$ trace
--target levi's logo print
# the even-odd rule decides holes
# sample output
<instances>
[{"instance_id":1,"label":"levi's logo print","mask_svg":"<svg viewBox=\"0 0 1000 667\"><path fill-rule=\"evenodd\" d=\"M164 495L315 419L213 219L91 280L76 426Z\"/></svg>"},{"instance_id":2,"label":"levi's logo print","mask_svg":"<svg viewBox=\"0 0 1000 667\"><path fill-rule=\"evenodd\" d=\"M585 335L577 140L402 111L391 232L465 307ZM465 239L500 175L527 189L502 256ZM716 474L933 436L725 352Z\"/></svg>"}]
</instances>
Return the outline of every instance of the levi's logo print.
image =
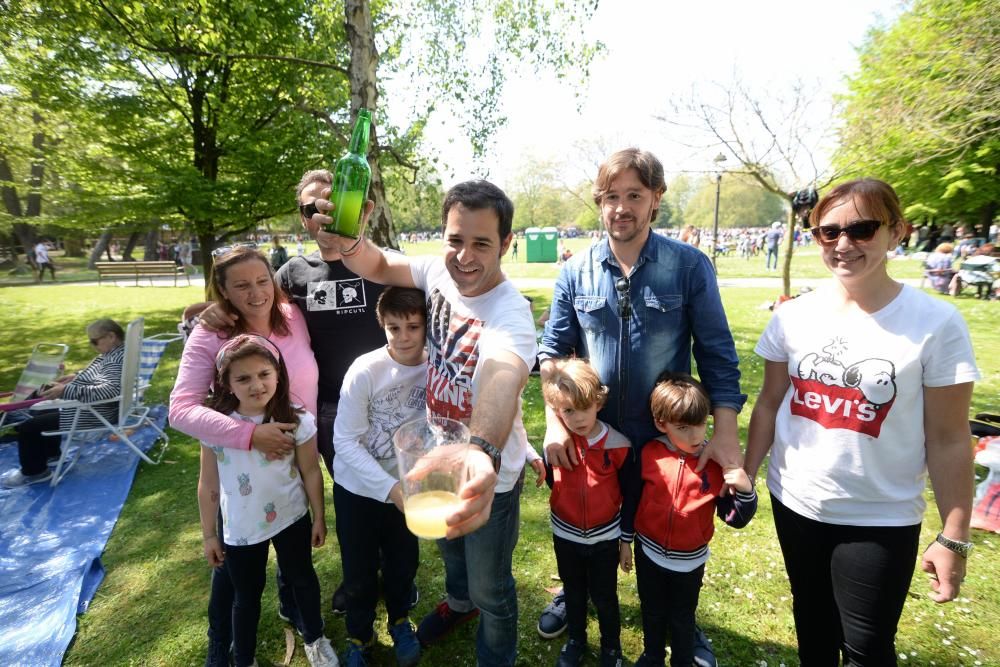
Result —
<instances>
[{"instance_id":1,"label":"levi's logo print","mask_svg":"<svg viewBox=\"0 0 1000 667\"><path fill-rule=\"evenodd\" d=\"M353 312L359 312L366 307L366 297L362 279L358 278L340 280L309 282L306 300L308 311L341 311L357 309Z\"/></svg>"},{"instance_id":2,"label":"levi's logo print","mask_svg":"<svg viewBox=\"0 0 1000 667\"><path fill-rule=\"evenodd\" d=\"M472 413L472 379L478 360L478 345L483 327L481 320L473 318L464 318L453 314L451 305L438 290L434 290L427 296L428 318L427 326L428 350L427 407L432 414L467 422Z\"/></svg>"},{"instance_id":3,"label":"levi's logo print","mask_svg":"<svg viewBox=\"0 0 1000 667\"><path fill-rule=\"evenodd\" d=\"M790 377L793 388L791 407L792 414L812 420L828 429L847 429L878 438L882 425L896 397L895 367L889 360L873 358L856 360L851 358L845 338L834 338L819 353L809 352L799 362L796 375Z\"/></svg>"}]
</instances>

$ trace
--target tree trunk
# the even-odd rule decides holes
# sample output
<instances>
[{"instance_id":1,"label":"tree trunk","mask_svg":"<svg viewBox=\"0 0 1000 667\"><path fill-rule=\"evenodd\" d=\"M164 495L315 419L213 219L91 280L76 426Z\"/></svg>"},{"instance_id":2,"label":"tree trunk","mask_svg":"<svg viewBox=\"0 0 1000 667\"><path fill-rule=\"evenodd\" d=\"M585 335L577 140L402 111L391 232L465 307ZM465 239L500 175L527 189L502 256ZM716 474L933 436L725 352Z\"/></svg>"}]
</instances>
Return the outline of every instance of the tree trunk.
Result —
<instances>
[{"instance_id":1,"label":"tree trunk","mask_svg":"<svg viewBox=\"0 0 1000 667\"><path fill-rule=\"evenodd\" d=\"M147 232L144 244L144 261L155 261L159 259L159 255L158 251L159 247L160 235L159 222Z\"/></svg>"},{"instance_id":2,"label":"tree trunk","mask_svg":"<svg viewBox=\"0 0 1000 667\"><path fill-rule=\"evenodd\" d=\"M785 250L782 265L782 277L783 295L787 297L791 295L790 279L791 271L791 264L794 248L796 217L794 211L791 207L791 201L789 200L790 207L786 222L787 226L784 246Z\"/></svg>"},{"instance_id":3,"label":"tree trunk","mask_svg":"<svg viewBox=\"0 0 1000 667\"><path fill-rule=\"evenodd\" d=\"M83 242L80 238L74 237L64 237L63 242L64 256L69 257L80 258L84 256L84 249Z\"/></svg>"},{"instance_id":4,"label":"tree trunk","mask_svg":"<svg viewBox=\"0 0 1000 667\"><path fill-rule=\"evenodd\" d=\"M369 160L372 176L369 194L375 205L369 224L369 235L372 241L380 246L398 249L390 208L386 200L385 187L379 164L378 126L374 121L378 104L378 94L376 81L379 56L375 44L375 35L368 0L345 0L346 31L350 48L349 79L350 83L351 117L356 118L360 108L368 108L372 113L373 121L370 134Z\"/></svg>"},{"instance_id":5,"label":"tree trunk","mask_svg":"<svg viewBox=\"0 0 1000 667\"><path fill-rule=\"evenodd\" d=\"M212 300L212 292L211 288L213 261L212 252L215 248L216 240L213 232L207 233L197 233L196 237L198 240L201 251L201 260L205 282L205 296L206 300ZM198 228L196 224L195 228Z\"/></svg>"},{"instance_id":6,"label":"tree trunk","mask_svg":"<svg viewBox=\"0 0 1000 667\"><path fill-rule=\"evenodd\" d=\"M140 236L140 232L133 231L128 238L125 248L122 253L122 261L134 261L136 260L131 256L134 249Z\"/></svg>"},{"instance_id":7,"label":"tree trunk","mask_svg":"<svg viewBox=\"0 0 1000 667\"><path fill-rule=\"evenodd\" d=\"M101 256L108 247L113 235L112 229L105 229L91 251L88 263L88 269L96 269L95 264L97 261L101 261Z\"/></svg>"}]
</instances>

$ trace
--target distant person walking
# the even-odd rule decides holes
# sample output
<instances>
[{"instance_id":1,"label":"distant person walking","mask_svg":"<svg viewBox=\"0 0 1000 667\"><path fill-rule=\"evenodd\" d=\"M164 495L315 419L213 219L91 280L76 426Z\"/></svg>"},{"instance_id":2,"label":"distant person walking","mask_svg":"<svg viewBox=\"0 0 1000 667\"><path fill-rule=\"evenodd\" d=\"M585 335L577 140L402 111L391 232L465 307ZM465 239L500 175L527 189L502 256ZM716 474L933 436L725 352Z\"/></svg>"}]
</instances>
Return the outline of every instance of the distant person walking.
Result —
<instances>
[{"instance_id":1,"label":"distant person walking","mask_svg":"<svg viewBox=\"0 0 1000 667\"><path fill-rule=\"evenodd\" d=\"M512 261L516 262L518 259L518 241L516 237L515 237L512 243Z\"/></svg>"},{"instance_id":2,"label":"distant person walking","mask_svg":"<svg viewBox=\"0 0 1000 667\"><path fill-rule=\"evenodd\" d=\"M50 271L52 279L55 282L55 268L48 254L48 249L44 241L39 241L34 248L35 257L35 261L38 271L38 277L37 282L42 282L46 268Z\"/></svg>"},{"instance_id":3,"label":"distant person walking","mask_svg":"<svg viewBox=\"0 0 1000 667\"><path fill-rule=\"evenodd\" d=\"M281 245L280 237L276 235L273 238L273 245L270 252L270 261L272 268L276 271L282 267L289 259L287 249Z\"/></svg>"},{"instance_id":4,"label":"distant person walking","mask_svg":"<svg viewBox=\"0 0 1000 667\"><path fill-rule=\"evenodd\" d=\"M782 236L781 221L774 221L769 229L765 234L764 241L767 254L766 259L766 270L777 270L778 266L779 245ZM772 269L771 262L772 256L774 261Z\"/></svg>"}]
</instances>

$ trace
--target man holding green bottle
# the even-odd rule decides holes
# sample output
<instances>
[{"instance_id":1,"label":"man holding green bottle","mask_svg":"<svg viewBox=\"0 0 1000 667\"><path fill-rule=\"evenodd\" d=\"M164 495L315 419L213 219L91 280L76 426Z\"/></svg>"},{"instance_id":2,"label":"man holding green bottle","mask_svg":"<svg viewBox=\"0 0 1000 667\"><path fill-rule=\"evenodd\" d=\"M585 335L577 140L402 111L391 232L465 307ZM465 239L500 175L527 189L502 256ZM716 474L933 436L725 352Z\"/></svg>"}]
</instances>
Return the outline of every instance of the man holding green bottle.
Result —
<instances>
[{"instance_id":1,"label":"man holding green bottle","mask_svg":"<svg viewBox=\"0 0 1000 667\"><path fill-rule=\"evenodd\" d=\"M513 204L499 188L485 181L469 181L455 186L448 191L443 207L444 257L410 257L383 251L364 238L364 228L375 204L367 201L357 239L319 233L317 240L337 239L345 266L368 281L423 289L428 299L427 339L428 353L427 404L431 413L467 422L473 445L466 459L470 477L460 491L463 506L448 519L447 539L437 541L446 568L446 600L421 622L416 634L424 645L435 643L460 624L481 615L477 638L477 663L484 667L509 667L515 664L517 641L517 600L511 558L518 538L520 496L527 440L521 414L521 395L536 354L534 322L527 302L506 278L499 266L512 241ZM324 198L314 202L321 214L331 212L334 206ZM319 224L329 224L330 216L316 215Z\"/></svg>"}]
</instances>

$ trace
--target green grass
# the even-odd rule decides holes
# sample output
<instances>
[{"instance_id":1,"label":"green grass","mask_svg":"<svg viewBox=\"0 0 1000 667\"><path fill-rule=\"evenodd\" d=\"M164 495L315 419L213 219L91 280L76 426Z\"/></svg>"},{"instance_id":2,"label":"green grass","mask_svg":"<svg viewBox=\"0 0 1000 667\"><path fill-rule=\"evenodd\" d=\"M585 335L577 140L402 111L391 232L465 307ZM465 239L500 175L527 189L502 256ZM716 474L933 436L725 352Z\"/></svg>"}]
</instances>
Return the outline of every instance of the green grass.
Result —
<instances>
[{"instance_id":1,"label":"green grass","mask_svg":"<svg viewBox=\"0 0 1000 667\"><path fill-rule=\"evenodd\" d=\"M204 658L209 571L202 556L195 492L199 451L193 440L172 431L170 448L161 466L140 465L135 483L103 557L108 574L88 613L80 618L77 637L66 656L66 665L198 665ZM758 518L741 532L720 526L713 541L698 617L714 644L722 665L796 665L790 596L765 494ZM82 334L87 322L104 315L123 321L145 315L147 333L174 330L181 307L202 298L200 288L60 286L0 289L0 305L7 316L6 334L0 341L0 386L13 386L33 341L70 342L69 369L87 363L93 355ZM928 600L926 578L918 571L904 612L897 643L907 665L1000 665L995 633L1000 621L1000 537L977 532L966 583L959 601L942 607ZM547 517L547 490L528 485L523 496L520 540L513 556L520 609L519 665L553 664L561 642L540 640L535 631L536 616L549 599L556 569ZM753 399L760 388L762 365L751 350L771 314L758 305L774 298L774 289L723 289L723 293L743 370L743 386L751 401L740 417L743 438ZM1000 303L963 298L954 301L969 323L984 378L976 387L974 410L996 409L1000 388L1000 358L987 351L1000 349L1000 334L996 327ZM283 626L276 617L273 577L269 575L259 634L261 664L277 663L284 654ZM422 542L422 564L417 578L422 598L413 618L418 619L435 605L443 591L443 569L433 544ZM624 653L633 660L640 653L641 633L635 577L620 577ZM423 665L474 665L474 623L445 643L426 652ZM339 554L333 534L332 503L328 503L331 544L313 553L326 602L341 577ZM524 396L525 420L531 442L539 444L545 426L537 378L532 378ZM173 345L158 369L150 399L165 402L176 372L180 346ZM393 664L390 638L382 625L378 630L377 664ZM931 492L922 539L927 544L939 528ZM345 639L343 620L326 613L327 631L339 648ZM528 289L538 314L552 296L549 289ZM590 643L596 646L599 631L591 618ZM306 665L300 645L292 664Z\"/></svg>"}]
</instances>

